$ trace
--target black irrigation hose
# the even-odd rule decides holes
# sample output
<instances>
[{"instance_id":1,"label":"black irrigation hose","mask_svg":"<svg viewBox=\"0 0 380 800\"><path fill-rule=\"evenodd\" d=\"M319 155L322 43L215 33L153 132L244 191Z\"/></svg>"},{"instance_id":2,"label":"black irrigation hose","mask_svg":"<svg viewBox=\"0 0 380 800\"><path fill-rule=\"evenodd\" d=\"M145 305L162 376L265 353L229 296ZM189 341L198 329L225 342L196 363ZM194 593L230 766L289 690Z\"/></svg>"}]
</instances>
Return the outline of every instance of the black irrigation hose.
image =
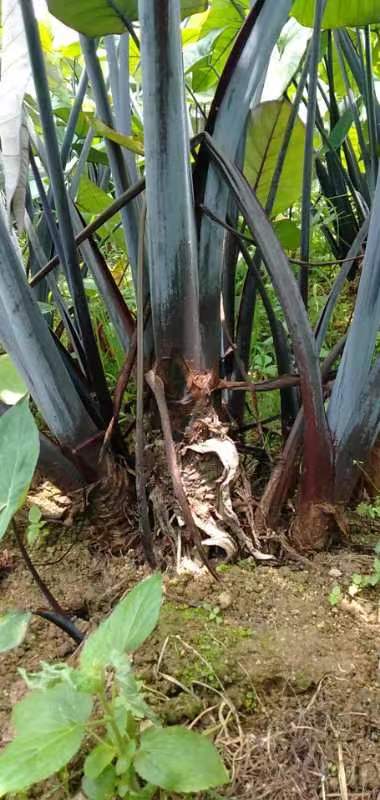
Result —
<instances>
[{"instance_id":1,"label":"black irrigation hose","mask_svg":"<svg viewBox=\"0 0 380 800\"><path fill-rule=\"evenodd\" d=\"M70 635L76 642L81 642L84 636L65 613L59 603L50 591L31 560L23 541L22 537L17 528L15 521L13 519L12 524L13 530L23 559L28 569L39 588L51 607L52 611L39 611L35 612L38 616L42 616L47 619Z\"/></svg>"},{"instance_id":2,"label":"black irrigation hose","mask_svg":"<svg viewBox=\"0 0 380 800\"><path fill-rule=\"evenodd\" d=\"M41 609L32 612L33 615L44 619L52 623L70 636L75 642L79 644L84 640L85 636L67 616L54 611L44 610L39 610Z\"/></svg>"}]
</instances>

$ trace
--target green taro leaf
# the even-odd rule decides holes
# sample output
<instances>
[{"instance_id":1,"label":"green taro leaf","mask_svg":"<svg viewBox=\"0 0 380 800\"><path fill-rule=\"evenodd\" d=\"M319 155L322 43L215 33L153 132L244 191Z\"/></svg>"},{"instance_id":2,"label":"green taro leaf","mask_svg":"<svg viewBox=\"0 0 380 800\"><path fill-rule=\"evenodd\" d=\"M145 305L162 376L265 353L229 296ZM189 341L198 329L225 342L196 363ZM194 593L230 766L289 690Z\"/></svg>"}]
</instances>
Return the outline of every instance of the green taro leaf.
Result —
<instances>
[{"instance_id":1,"label":"green taro leaf","mask_svg":"<svg viewBox=\"0 0 380 800\"><path fill-rule=\"evenodd\" d=\"M94 37L109 34L121 34L126 30L122 19L107 0L47 0L48 10L56 17L68 26L90 37ZM205 11L208 6L208 0L181 0L181 17L185 18L195 13ZM138 16L138 0L116 0L115 5L119 8L121 13L131 21L136 21Z\"/></svg>"},{"instance_id":2,"label":"green taro leaf","mask_svg":"<svg viewBox=\"0 0 380 800\"><path fill-rule=\"evenodd\" d=\"M349 107L342 115L339 120L334 127L330 135L329 140L330 144L334 149L338 149L346 138L351 128L354 121L354 116L352 111Z\"/></svg>"},{"instance_id":3,"label":"green taro leaf","mask_svg":"<svg viewBox=\"0 0 380 800\"><path fill-rule=\"evenodd\" d=\"M276 100L261 103L252 111L248 125L245 158L244 172L246 177L264 208L266 203L291 112L291 104L286 100ZM303 160L305 141L305 127L301 120L297 118L294 126L281 175L273 208L272 217L282 212L299 199L302 190L303 170Z\"/></svg>"},{"instance_id":4,"label":"green taro leaf","mask_svg":"<svg viewBox=\"0 0 380 800\"><path fill-rule=\"evenodd\" d=\"M13 405L26 395L28 391L26 386L22 378L10 358L8 354L0 355L0 401L8 405Z\"/></svg>"},{"instance_id":5,"label":"green taro leaf","mask_svg":"<svg viewBox=\"0 0 380 800\"><path fill-rule=\"evenodd\" d=\"M86 641L83 648L80 661L81 667L85 672L92 673L112 663L114 655L136 650L152 632L156 625L159 617L162 593L162 579L160 575L156 574L141 582L122 600L118 604L111 614Z\"/></svg>"},{"instance_id":6,"label":"green taro leaf","mask_svg":"<svg viewBox=\"0 0 380 800\"><path fill-rule=\"evenodd\" d=\"M92 699L90 695L79 692L67 685L60 685L44 690L37 690L31 693L14 708L12 719L17 736L0 754L0 797L10 793L21 792L33 784L45 779L65 766L79 750L85 731L85 725L92 711Z\"/></svg>"},{"instance_id":7,"label":"green taro leaf","mask_svg":"<svg viewBox=\"0 0 380 800\"><path fill-rule=\"evenodd\" d=\"M212 30L203 37L198 39L199 31L185 27L182 33L184 68L185 73L193 71L199 63L206 59L210 59L213 46L215 41L220 34L220 29Z\"/></svg>"},{"instance_id":8,"label":"green taro leaf","mask_svg":"<svg viewBox=\"0 0 380 800\"><path fill-rule=\"evenodd\" d=\"M108 159L106 153L104 149L104 143L101 143L101 146L91 147L88 156L87 161L93 163L97 164L108 165ZM73 150L79 155L82 148L82 143L74 142L73 146Z\"/></svg>"},{"instance_id":9,"label":"green taro leaf","mask_svg":"<svg viewBox=\"0 0 380 800\"><path fill-rule=\"evenodd\" d=\"M29 623L32 617L31 613L16 611L10 611L1 615L0 616L0 653L2 653L12 649L20 645L23 641L25 637Z\"/></svg>"},{"instance_id":10,"label":"green taro leaf","mask_svg":"<svg viewBox=\"0 0 380 800\"><path fill-rule=\"evenodd\" d=\"M103 122L98 118L87 115L88 122L98 135L110 140L131 151L139 155L144 155L144 145L141 137L125 135L110 127Z\"/></svg>"},{"instance_id":11,"label":"green taro leaf","mask_svg":"<svg viewBox=\"0 0 380 800\"><path fill-rule=\"evenodd\" d=\"M291 220L287 219L281 219L274 222L273 227L278 239L285 250L295 251L299 248L300 244L301 231L297 224Z\"/></svg>"},{"instance_id":12,"label":"green taro leaf","mask_svg":"<svg viewBox=\"0 0 380 800\"><path fill-rule=\"evenodd\" d=\"M216 84L222 72L234 42L249 8L248 0L213 0L209 12L200 29L198 38L200 49L202 45L202 40L212 35L212 40L208 40L210 46L204 56L196 62L192 68L192 87L195 92L205 92Z\"/></svg>"},{"instance_id":13,"label":"green taro leaf","mask_svg":"<svg viewBox=\"0 0 380 800\"><path fill-rule=\"evenodd\" d=\"M326 8L324 14L322 23L324 28L333 28L350 26L355 27L380 22L380 7L379 0L327 0ZM315 0L295 0L292 10L292 15L304 26L312 27L314 18L315 6Z\"/></svg>"},{"instance_id":14,"label":"green taro leaf","mask_svg":"<svg viewBox=\"0 0 380 800\"><path fill-rule=\"evenodd\" d=\"M82 111L79 112L77 123L75 130L75 135L80 139L85 139L89 129L90 123L87 115ZM70 116L71 107L69 103L67 106L59 106L54 109L54 116L63 122L67 123Z\"/></svg>"},{"instance_id":15,"label":"green taro leaf","mask_svg":"<svg viewBox=\"0 0 380 800\"><path fill-rule=\"evenodd\" d=\"M228 775L221 759L212 743L204 736L188 730L180 726L173 726L166 728L158 728L145 731L142 735L140 748L135 757L134 765L139 775L145 780L168 791L183 792L199 792L228 783Z\"/></svg>"},{"instance_id":16,"label":"green taro leaf","mask_svg":"<svg viewBox=\"0 0 380 800\"><path fill-rule=\"evenodd\" d=\"M105 192L85 175L81 176L77 198L77 203L81 210L91 214L99 214L109 206L112 201L112 197ZM115 220L119 221L120 219L119 215L117 215Z\"/></svg>"},{"instance_id":17,"label":"green taro leaf","mask_svg":"<svg viewBox=\"0 0 380 800\"><path fill-rule=\"evenodd\" d=\"M14 515L24 503L37 463L39 452L39 439L38 430L28 406L28 401L24 400L6 412L0 419L0 454L1 458L0 481L0 539L4 536L11 520Z\"/></svg>"},{"instance_id":18,"label":"green taro leaf","mask_svg":"<svg viewBox=\"0 0 380 800\"><path fill-rule=\"evenodd\" d=\"M92 216L99 214L103 211L108 208L111 203L113 198L104 191L85 175L83 175L80 180L79 188L77 196L77 203L80 211ZM112 235L113 241L121 246L123 241L123 234L119 241L119 235L120 231L114 231L115 225L120 222L121 217L119 212L108 222L103 225L99 230L100 236Z\"/></svg>"}]
</instances>

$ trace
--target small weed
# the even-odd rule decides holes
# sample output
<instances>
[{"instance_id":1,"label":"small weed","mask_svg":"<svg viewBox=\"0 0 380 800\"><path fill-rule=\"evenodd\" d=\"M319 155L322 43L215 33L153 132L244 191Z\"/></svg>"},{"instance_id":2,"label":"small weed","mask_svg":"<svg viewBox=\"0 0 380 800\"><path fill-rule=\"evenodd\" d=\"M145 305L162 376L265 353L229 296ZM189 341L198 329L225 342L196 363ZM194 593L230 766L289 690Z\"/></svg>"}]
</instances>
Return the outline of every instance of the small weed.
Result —
<instances>
[{"instance_id":1,"label":"small weed","mask_svg":"<svg viewBox=\"0 0 380 800\"><path fill-rule=\"evenodd\" d=\"M232 569L232 565L230 564L226 564L223 563L218 565L217 564L216 571L221 574L227 573Z\"/></svg>"},{"instance_id":2,"label":"small weed","mask_svg":"<svg viewBox=\"0 0 380 800\"><path fill-rule=\"evenodd\" d=\"M208 613L208 619L210 622L214 622L218 625L221 625L223 622L223 618L221 612L220 606L213 606L208 603L204 603L203 606L204 610Z\"/></svg>"},{"instance_id":3,"label":"small weed","mask_svg":"<svg viewBox=\"0 0 380 800\"><path fill-rule=\"evenodd\" d=\"M41 510L38 506L34 505L30 509L28 515L28 523L26 531L27 540L29 545L33 545L48 534L47 522L42 519L42 514Z\"/></svg>"},{"instance_id":4,"label":"small weed","mask_svg":"<svg viewBox=\"0 0 380 800\"><path fill-rule=\"evenodd\" d=\"M367 502L362 502L357 506L356 511L360 516L371 520L375 520L380 519L380 496L375 499L373 503Z\"/></svg>"},{"instance_id":5,"label":"small weed","mask_svg":"<svg viewBox=\"0 0 380 800\"><path fill-rule=\"evenodd\" d=\"M253 711L255 708L257 703L257 699L256 692L253 690L248 690L244 698L243 704L244 708L248 711Z\"/></svg>"},{"instance_id":6,"label":"small weed","mask_svg":"<svg viewBox=\"0 0 380 800\"><path fill-rule=\"evenodd\" d=\"M361 517L372 520L376 520L380 519L380 494L378 494L378 488L368 473L364 468L362 463L355 460L354 462L366 479L367 483L371 485L373 490L377 493L371 500L363 501L356 506L356 511Z\"/></svg>"},{"instance_id":7,"label":"small weed","mask_svg":"<svg viewBox=\"0 0 380 800\"><path fill-rule=\"evenodd\" d=\"M375 588L380 586L380 543L379 541L374 549L375 555L371 572L367 574L354 573L352 574L350 584L347 591L349 596L353 598L362 591L369 588ZM339 584L335 584L332 589L328 598L330 605L334 607L339 605L344 597L344 592Z\"/></svg>"},{"instance_id":8,"label":"small weed","mask_svg":"<svg viewBox=\"0 0 380 800\"><path fill-rule=\"evenodd\" d=\"M375 557L373 564L373 568L371 573L362 575L358 573L354 573L351 578L351 583L348 591L351 597L353 597L360 592L367 588L374 588L380 585L380 557ZM375 549L378 555L380 552L380 542Z\"/></svg>"},{"instance_id":9,"label":"small weed","mask_svg":"<svg viewBox=\"0 0 380 800\"><path fill-rule=\"evenodd\" d=\"M332 589L329 595L329 602L332 607L339 605L339 604L343 598L343 593L341 588L339 584L335 584Z\"/></svg>"}]
</instances>

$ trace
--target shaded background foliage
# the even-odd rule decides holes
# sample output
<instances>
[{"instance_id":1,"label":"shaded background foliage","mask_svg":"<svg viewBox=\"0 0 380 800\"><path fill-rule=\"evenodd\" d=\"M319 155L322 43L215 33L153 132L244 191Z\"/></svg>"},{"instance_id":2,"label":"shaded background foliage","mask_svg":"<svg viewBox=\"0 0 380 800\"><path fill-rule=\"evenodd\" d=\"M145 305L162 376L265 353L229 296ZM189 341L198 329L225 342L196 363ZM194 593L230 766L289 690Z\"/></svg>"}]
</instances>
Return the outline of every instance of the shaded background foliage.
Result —
<instances>
[{"instance_id":1,"label":"shaded background foliage","mask_svg":"<svg viewBox=\"0 0 380 800\"><path fill-rule=\"evenodd\" d=\"M106 464L97 458L107 429L112 453L133 459L130 434L134 416L135 385L131 378L136 352L144 346L145 368L153 365L164 380L167 399L192 400L212 392L242 452L255 452L260 463L283 455L268 474L256 524L273 524L290 493L297 487L298 509L293 538L302 549L324 546L335 503L349 500L378 435L380 416L378 401L379 258L379 13L375 2L304 2L300 0L211 0L166 1L158 4L90 0L79 3L48 0L49 11L79 33L57 48L49 21L37 22L30 0L6 0L3 4L3 36L0 127L6 203L0 222L0 338L60 449L89 482L102 475ZM17 38L17 84L10 55ZM146 225L141 224L145 201L148 207ZM127 388L127 415L121 401Z\"/></svg>"}]
</instances>

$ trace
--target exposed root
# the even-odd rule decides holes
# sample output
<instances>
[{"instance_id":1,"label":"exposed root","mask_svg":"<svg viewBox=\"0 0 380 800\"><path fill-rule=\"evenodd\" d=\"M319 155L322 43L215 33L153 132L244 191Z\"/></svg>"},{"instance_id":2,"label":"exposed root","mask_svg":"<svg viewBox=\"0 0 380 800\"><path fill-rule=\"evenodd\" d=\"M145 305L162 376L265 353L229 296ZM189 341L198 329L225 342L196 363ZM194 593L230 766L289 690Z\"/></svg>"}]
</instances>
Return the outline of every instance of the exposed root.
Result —
<instances>
[{"instance_id":1,"label":"exposed root","mask_svg":"<svg viewBox=\"0 0 380 800\"><path fill-rule=\"evenodd\" d=\"M166 401L163 381L152 369L146 376L146 380L153 392L156 400L161 420L167 464L172 483L174 494L183 515L185 523L194 541L198 553L202 562L215 579L220 580L214 569L209 563L202 544L200 535L194 520L191 509L184 488L182 481L181 473L177 459L168 409Z\"/></svg>"},{"instance_id":2,"label":"exposed root","mask_svg":"<svg viewBox=\"0 0 380 800\"><path fill-rule=\"evenodd\" d=\"M298 510L290 529L290 538L299 552L311 553L323 550L331 540L337 528L346 540L348 537L348 533L344 516L340 507L324 502L311 504Z\"/></svg>"},{"instance_id":3,"label":"exposed root","mask_svg":"<svg viewBox=\"0 0 380 800\"><path fill-rule=\"evenodd\" d=\"M185 433L183 444L175 446L176 462L179 470L184 493L195 525L202 535L202 546L208 549L210 554L218 557L223 551L226 561L234 559L239 554L253 555L257 559L269 559L273 557L264 552L256 535L253 518L253 502L249 481L239 460L239 456L235 445L228 435L228 428L222 424L213 409L203 410L202 415L192 420ZM172 554L176 559L179 572L184 557L191 556L191 549L195 544L183 508L172 488L167 463L162 445L156 440L150 447L152 468L150 497L155 519L156 533L164 533L169 541ZM186 537L182 534L186 526Z\"/></svg>"},{"instance_id":4,"label":"exposed root","mask_svg":"<svg viewBox=\"0 0 380 800\"><path fill-rule=\"evenodd\" d=\"M107 474L103 479L87 488L84 495L85 509L90 520L108 541L119 538L123 549L127 549L128 542L136 529L136 522L134 510L135 503L134 499L133 478L127 465L121 458L116 461L109 462ZM79 497L83 505L83 493Z\"/></svg>"}]
</instances>

